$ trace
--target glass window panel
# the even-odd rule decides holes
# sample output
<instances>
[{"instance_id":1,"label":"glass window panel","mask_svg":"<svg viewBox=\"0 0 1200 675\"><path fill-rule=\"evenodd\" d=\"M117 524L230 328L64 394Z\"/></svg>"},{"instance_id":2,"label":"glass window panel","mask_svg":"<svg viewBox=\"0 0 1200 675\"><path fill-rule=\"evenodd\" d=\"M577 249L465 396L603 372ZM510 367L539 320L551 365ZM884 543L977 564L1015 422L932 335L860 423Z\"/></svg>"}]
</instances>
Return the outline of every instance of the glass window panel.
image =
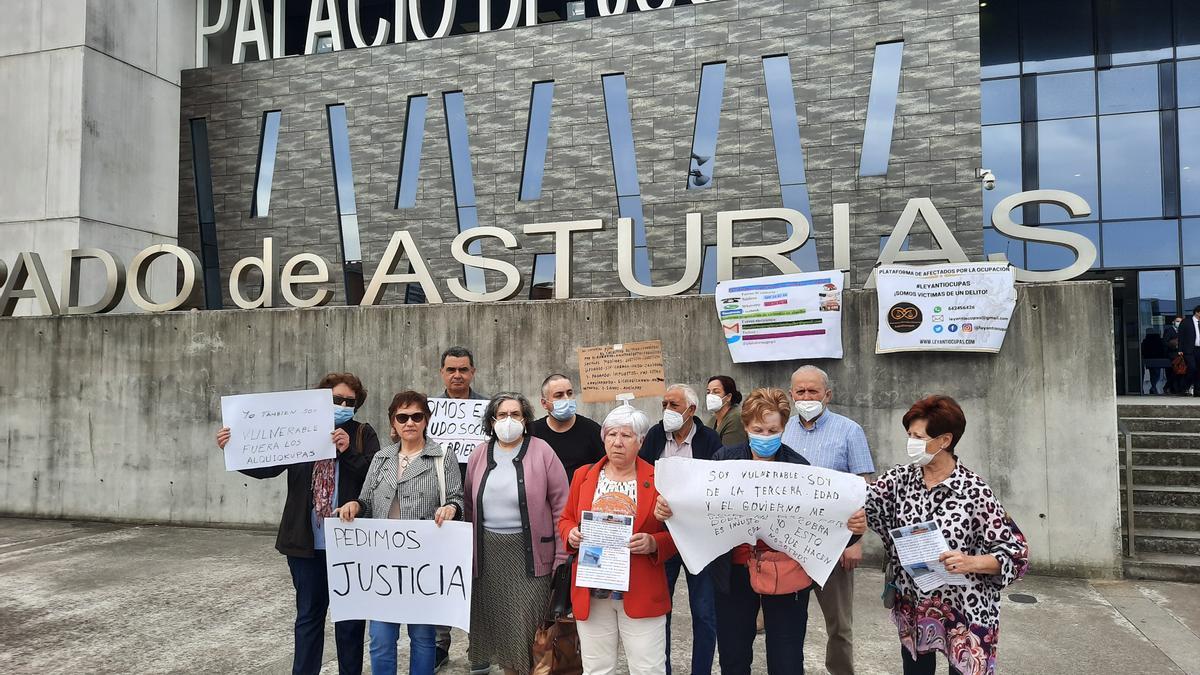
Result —
<instances>
[{"instance_id":1,"label":"glass window panel","mask_svg":"<svg viewBox=\"0 0 1200 675\"><path fill-rule=\"evenodd\" d=\"M1185 315L1185 321L1193 308L1200 307L1200 267L1184 267L1182 271L1183 273L1183 299L1182 306L1184 310L1181 314Z\"/></svg>"},{"instance_id":2,"label":"glass window panel","mask_svg":"<svg viewBox=\"0 0 1200 675\"><path fill-rule=\"evenodd\" d=\"M1181 231L1183 255L1183 264L1200 264L1200 219L1194 218L1186 218L1182 220Z\"/></svg>"},{"instance_id":3,"label":"glass window panel","mask_svg":"<svg viewBox=\"0 0 1200 675\"><path fill-rule=\"evenodd\" d=\"M801 184L806 182L804 166L804 161L795 102L792 73L787 54L763 57L763 66L776 158L781 185Z\"/></svg>"},{"instance_id":4,"label":"glass window panel","mask_svg":"<svg viewBox=\"0 0 1200 675\"><path fill-rule=\"evenodd\" d=\"M1020 78L1009 78L998 80L989 80L981 82L981 113L982 123L986 125L1004 123L1019 122L1021 117Z\"/></svg>"},{"instance_id":5,"label":"glass window panel","mask_svg":"<svg viewBox=\"0 0 1200 675\"><path fill-rule=\"evenodd\" d=\"M1061 269L1073 264L1076 256L1071 249L1059 245L1037 242L1026 242L1026 264L1025 268L1034 271L1045 271ZM1100 251L1099 225L1095 223L1084 223L1079 224L1047 226L1043 229L1050 229L1074 232L1087 237ZM1093 266L1097 266L1099 260Z\"/></svg>"},{"instance_id":6,"label":"glass window panel","mask_svg":"<svg viewBox=\"0 0 1200 675\"><path fill-rule=\"evenodd\" d=\"M1124 0L1108 3L1102 13L1108 25L1099 27L1107 31L1111 44L1112 60L1114 64L1145 63L1172 58L1171 13L1171 0ZM1189 3L1195 0L1182 0Z\"/></svg>"},{"instance_id":7,"label":"glass window panel","mask_svg":"<svg viewBox=\"0 0 1200 675\"><path fill-rule=\"evenodd\" d=\"M534 300L553 299L554 295L555 275L555 253L535 254L530 288L529 299Z\"/></svg>"},{"instance_id":8,"label":"glass window panel","mask_svg":"<svg viewBox=\"0 0 1200 675\"><path fill-rule=\"evenodd\" d=\"M520 197L520 201L530 201L540 199L544 172L553 97L554 81L534 82L532 87L528 120Z\"/></svg>"},{"instance_id":9,"label":"glass window panel","mask_svg":"<svg viewBox=\"0 0 1200 675\"><path fill-rule=\"evenodd\" d=\"M1200 60L1177 61L1176 67L1177 89L1178 107L1183 108L1200 106Z\"/></svg>"},{"instance_id":10,"label":"glass window panel","mask_svg":"<svg viewBox=\"0 0 1200 675\"><path fill-rule=\"evenodd\" d=\"M988 227L984 229L983 243L985 256L994 253L1003 253L1012 264L1024 268L1025 262L1024 241L1011 239L1001 234L992 228Z\"/></svg>"},{"instance_id":11,"label":"glass window panel","mask_svg":"<svg viewBox=\"0 0 1200 675\"><path fill-rule=\"evenodd\" d=\"M1200 3L1190 0L1175 0L1175 32L1176 58L1182 58L1200 56Z\"/></svg>"},{"instance_id":12,"label":"glass window panel","mask_svg":"<svg viewBox=\"0 0 1200 675\"><path fill-rule=\"evenodd\" d=\"M1039 188L1065 190L1082 196L1094 210L1099 207L1097 185L1097 143L1095 118L1077 118L1037 123ZM1071 218L1062 207L1050 205L1040 205L1040 216L1043 222L1067 221Z\"/></svg>"},{"instance_id":13,"label":"glass window panel","mask_svg":"<svg viewBox=\"0 0 1200 675\"><path fill-rule=\"evenodd\" d=\"M711 294L715 293L717 283L716 264L716 246L712 245L708 245L704 247L702 275L700 289L700 294Z\"/></svg>"},{"instance_id":14,"label":"glass window panel","mask_svg":"<svg viewBox=\"0 0 1200 675\"><path fill-rule=\"evenodd\" d=\"M614 168L614 175L618 196L639 195L640 191L634 147L626 79L623 73L603 75L602 80L607 125Z\"/></svg>"},{"instance_id":15,"label":"glass window panel","mask_svg":"<svg viewBox=\"0 0 1200 675\"><path fill-rule=\"evenodd\" d=\"M812 223L809 195L805 184L798 184L794 185L785 185L781 187L783 206L801 212ZM789 257L802 271L817 271L819 267L815 241L810 235L809 241L799 249L791 253ZM788 229L790 235L791 229L789 224Z\"/></svg>"},{"instance_id":16,"label":"glass window panel","mask_svg":"<svg viewBox=\"0 0 1200 675\"><path fill-rule=\"evenodd\" d=\"M266 217L269 213L269 208L276 158L281 118L281 111L264 111L260 131L260 143L254 193L252 198L251 213L251 218Z\"/></svg>"},{"instance_id":17,"label":"glass window panel","mask_svg":"<svg viewBox=\"0 0 1200 675\"><path fill-rule=\"evenodd\" d=\"M469 142L468 124L465 109L465 98L462 91L444 92L443 99L447 128L447 134L456 205L460 207L472 207L476 206Z\"/></svg>"},{"instance_id":18,"label":"glass window panel","mask_svg":"<svg viewBox=\"0 0 1200 675\"><path fill-rule=\"evenodd\" d=\"M1092 0L1057 0L1053 3L1042 0L1020 0L1020 21L1021 43L1024 62L1024 72L1042 72L1093 67L1094 63ZM1011 4L1003 1L996 4Z\"/></svg>"},{"instance_id":19,"label":"glass window panel","mask_svg":"<svg viewBox=\"0 0 1200 675\"><path fill-rule=\"evenodd\" d=\"M1139 309L1139 318L1143 336L1152 332L1161 337L1164 325L1171 320L1177 312L1176 275L1175 270L1138 271Z\"/></svg>"},{"instance_id":20,"label":"glass window panel","mask_svg":"<svg viewBox=\"0 0 1200 675\"><path fill-rule=\"evenodd\" d=\"M705 64L702 68L693 136L693 141L686 189L702 189L711 187L714 170L726 67L726 63Z\"/></svg>"},{"instance_id":21,"label":"glass window panel","mask_svg":"<svg viewBox=\"0 0 1200 675\"><path fill-rule=\"evenodd\" d=\"M860 161L860 176L886 176L890 159L890 152L899 86L904 43L900 41L876 45Z\"/></svg>"},{"instance_id":22,"label":"glass window panel","mask_svg":"<svg viewBox=\"0 0 1200 675\"><path fill-rule=\"evenodd\" d=\"M1036 78L1037 106L1037 119L1044 120L1091 115L1095 115L1094 71L1041 75Z\"/></svg>"},{"instance_id":23,"label":"glass window panel","mask_svg":"<svg viewBox=\"0 0 1200 675\"><path fill-rule=\"evenodd\" d=\"M984 225L990 225L992 211L1001 199L1022 191L1022 137L1020 124L995 125L982 128L982 165L991 170L996 178L996 187L992 190L982 190L983 198L983 215ZM1023 209L1017 208L1010 214L1016 223L1023 223Z\"/></svg>"},{"instance_id":24,"label":"glass window panel","mask_svg":"<svg viewBox=\"0 0 1200 675\"><path fill-rule=\"evenodd\" d=\"M1182 215L1200 215L1200 107L1178 111L1179 150L1180 166L1180 192Z\"/></svg>"},{"instance_id":25,"label":"glass window panel","mask_svg":"<svg viewBox=\"0 0 1200 675\"><path fill-rule=\"evenodd\" d=\"M1179 222L1173 219L1168 220L1156 220L1104 223L1104 234L1103 258L1105 267L1111 268L1124 267L1143 267L1173 265L1179 265L1180 261Z\"/></svg>"},{"instance_id":26,"label":"glass window panel","mask_svg":"<svg viewBox=\"0 0 1200 675\"><path fill-rule=\"evenodd\" d=\"M346 108L344 104L327 105L327 119L336 197L338 207L339 229L343 261L358 261L362 259L359 227L357 221L355 195L349 143Z\"/></svg>"},{"instance_id":27,"label":"glass window panel","mask_svg":"<svg viewBox=\"0 0 1200 675\"><path fill-rule=\"evenodd\" d=\"M633 219L634 247L646 247L645 223L641 197L638 195L630 196L618 197L618 211L619 217L625 218L629 218Z\"/></svg>"},{"instance_id":28,"label":"glass window panel","mask_svg":"<svg viewBox=\"0 0 1200 675\"><path fill-rule=\"evenodd\" d=\"M1158 71L1157 64L1131 67L1115 68L1098 71L1100 114L1159 110Z\"/></svg>"},{"instance_id":29,"label":"glass window panel","mask_svg":"<svg viewBox=\"0 0 1200 675\"><path fill-rule=\"evenodd\" d=\"M428 100L427 95L416 95L408 97L405 119L405 128L402 143L402 153L395 208L415 208L423 140L423 136Z\"/></svg>"},{"instance_id":30,"label":"glass window panel","mask_svg":"<svg viewBox=\"0 0 1200 675\"><path fill-rule=\"evenodd\" d=\"M990 2L979 7L980 31L981 77L1006 77L1020 74L1020 56L1019 51L1017 2Z\"/></svg>"},{"instance_id":31,"label":"glass window panel","mask_svg":"<svg viewBox=\"0 0 1200 675\"><path fill-rule=\"evenodd\" d=\"M1107 219L1162 216L1162 188L1159 113L1135 113L1100 117L1102 218Z\"/></svg>"}]
</instances>

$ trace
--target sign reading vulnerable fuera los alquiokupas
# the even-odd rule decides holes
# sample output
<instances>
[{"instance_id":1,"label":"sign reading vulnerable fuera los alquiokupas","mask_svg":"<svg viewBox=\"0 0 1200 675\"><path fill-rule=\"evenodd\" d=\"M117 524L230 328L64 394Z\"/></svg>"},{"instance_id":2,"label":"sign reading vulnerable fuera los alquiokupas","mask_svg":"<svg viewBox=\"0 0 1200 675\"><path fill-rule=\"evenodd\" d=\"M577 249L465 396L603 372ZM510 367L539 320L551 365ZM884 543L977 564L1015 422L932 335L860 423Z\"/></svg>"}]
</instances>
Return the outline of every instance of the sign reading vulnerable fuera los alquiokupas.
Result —
<instances>
[{"instance_id":1,"label":"sign reading vulnerable fuera los alquiokupas","mask_svg":"<svg viewBox=\"0 0 1200 675\"><path fill-rule=\"evenodd\" d=\"M732 359L735 363L820 358L842 358L842 295L844 274L840 271L780 275L720 282L715 290L716 309Z\"/></svg>"},{"instance_id":2,"label":"sign reading vulnerable fuera los alquiokupas","mask_svg":"<svg viewBox=\"0 0 1200 675\"><path fill-rule=\"evenodd\" d=\"M656 487L670 505L673 515L666 523L688 570L697 573L714 559L741 544L753 544L759 539L796 560L816 583L824 584L852 535L845 525L850 517L866 503L866 484L859 476L806 465L747 460L717 461L677 458L660 459L655 465Z\"/></svg>"},{"instance_id":3,"label":"sign reading vulnerable fuera los alquiokupas","mask_svg":"<svg viewBox=\"0 0 1200 675\"><path fill-rule=\"evenodd\" d=\"M329 388L294 391L225 396L221 398L222 423L232 434L224 449L226 469L230 471L329 459L336 455L331 435L334 429L334 406Z\"/></svg>"},{"instance_id":4,"label":"sign reading vulnerable fuera los alquiokupas","mask_svg":"<svg viewBox=\"0 0 1200 675\"><path fill-rule=\"evenodd\" d=\"M358 519L348 524L335 518L326 518L324 524L330 608L333 621L364 619L406 624L414 623L455 626L469 631L472 572L472 529L469 523L448 521L439 526L432 520L411 521L407 520Z\"/></svg>"},{"instance_id":5,"label":"sign reading vulnerable fuera los alquiokupas","mask_svg":"<svg viewBox=\"0 0 1200 675\"><path fill-rule=\"evenodd\" d=\"M1015 277L1013 269L1008 263L967 263L919 266L903 265L883 265L876 269L878 295L879 321L876 353L924 351L1000 352L1016 301Z\"/></svg>"}]
</instances>

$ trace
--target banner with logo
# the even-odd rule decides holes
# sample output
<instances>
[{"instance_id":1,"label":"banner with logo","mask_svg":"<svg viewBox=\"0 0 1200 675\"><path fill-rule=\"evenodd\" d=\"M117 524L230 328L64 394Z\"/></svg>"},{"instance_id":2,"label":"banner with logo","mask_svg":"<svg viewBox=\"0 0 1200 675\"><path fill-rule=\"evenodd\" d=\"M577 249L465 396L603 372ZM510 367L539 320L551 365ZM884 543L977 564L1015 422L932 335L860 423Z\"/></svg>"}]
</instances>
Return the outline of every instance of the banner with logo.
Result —
<instances>
[{"instance_id":1,"label":"banner with logo","mask_svg":"<svg viewBox=\"0 0 1200 675\"><path fill-rule=\"evenodd\" d=\"M732 359L735 363L823 358L842 358L842 295L844 275L840 270L772 276L719 282L716 291L716 309Z\"/></svg>"},{"instance_id":2,"label":"banner with logo","mask_svg":"<svg viewBox=\"0 0 1200 675\"><path fill-rule=\"evenodd\" d=\"M901 265L883 265L876 269L879 309L879 323L876 353L915 351L954 351L995 353L1000 351L1016 301L1015 276L1009 263L959 263L923 266Z\"/></svg>"}]
</instances>

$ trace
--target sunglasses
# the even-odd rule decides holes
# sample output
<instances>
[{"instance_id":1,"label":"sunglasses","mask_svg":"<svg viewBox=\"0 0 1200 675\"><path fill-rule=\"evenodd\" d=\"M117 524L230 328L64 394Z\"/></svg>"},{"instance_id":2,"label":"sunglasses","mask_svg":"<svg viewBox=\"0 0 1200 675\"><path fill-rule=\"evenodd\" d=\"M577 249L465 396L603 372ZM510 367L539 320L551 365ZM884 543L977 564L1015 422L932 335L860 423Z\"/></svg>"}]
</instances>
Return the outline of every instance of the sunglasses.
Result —
<instances>
[{"instance_id":1,"label":"sunglasses","mask_svg":"<svg viewBox=\"0 0 1200 675\"><path fill-rule=\"evenodd\" d=\"M346 397L335 395L332 398L335 405L342 406L347 406L354 407L357 403L357 399L352 397Z\"/></svg>"},{"instance_id":2,"label":"sunglasses","mask_svg":"<svg viewBox=\"0 0 1200 675\"><path fill-rule=\"evenodd\" d=\"M406 413L396 413L394 416L395 421L401 424L405 424L411 420L413 423L421 423L425 418L425 413L421 412L420 412L410 414Z\"/></svg>"}]
</instances>

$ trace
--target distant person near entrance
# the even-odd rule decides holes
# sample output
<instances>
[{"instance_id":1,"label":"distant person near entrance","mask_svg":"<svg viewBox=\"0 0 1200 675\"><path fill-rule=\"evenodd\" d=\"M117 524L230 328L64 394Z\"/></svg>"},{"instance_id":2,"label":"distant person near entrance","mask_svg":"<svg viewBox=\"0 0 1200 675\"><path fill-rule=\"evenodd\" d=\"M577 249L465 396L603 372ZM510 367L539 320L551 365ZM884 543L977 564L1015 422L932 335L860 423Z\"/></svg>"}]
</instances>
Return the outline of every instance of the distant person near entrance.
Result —
<instances>
[{"instance_id":1,"label":"distant person near entrance","mask_svg":"<svg viewBox=\"0 0 1200 675\"><path fill-rule=\"evenodd\" d=\"M1197 380L1200 376L1197 360L1200 356L1200 306L1196 306L1191 317L1183 321L1179 331L1179 352L1184 356L1188 369L1183 386L1192 388L1193 396L1200 396L1200 386L1197 386ZM1179 392L1183 395L1187 390Z\"/></svg>"}]
</instances>

